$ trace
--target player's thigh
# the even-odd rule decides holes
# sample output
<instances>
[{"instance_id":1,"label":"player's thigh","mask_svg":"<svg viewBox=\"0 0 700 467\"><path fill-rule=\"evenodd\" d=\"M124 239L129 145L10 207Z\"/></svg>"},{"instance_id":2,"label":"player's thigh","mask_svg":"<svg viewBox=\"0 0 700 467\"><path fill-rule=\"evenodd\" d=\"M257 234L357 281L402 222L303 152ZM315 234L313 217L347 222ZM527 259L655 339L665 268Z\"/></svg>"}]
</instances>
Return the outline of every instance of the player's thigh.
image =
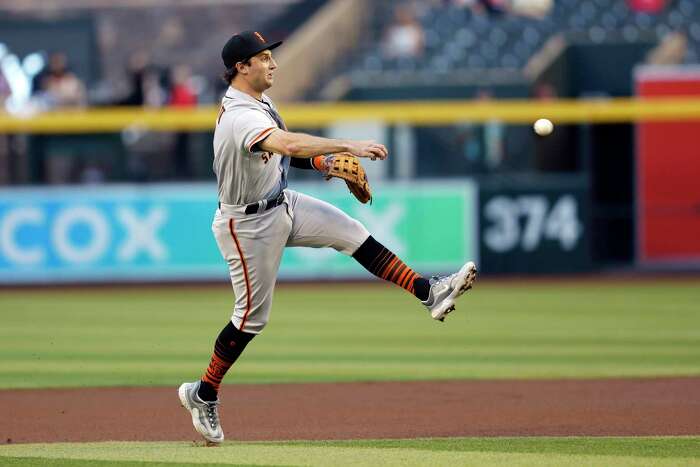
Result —
<instances>
[{"instance_id":1,"label":"player's thigh","mask_svg":"<svg viewBox=\"0 0 700 467\"><path fill-rule=\"evenodd\" d=\"M314 247L318 248L329 247L348 255L352 255L357 249L369 236L367 229L358 221L332 205L302 193L294 192L291 198L293 214L293 221L292 230L287 245L291 247Z\"/></svg>"},{"instance_id":2,"label":"player's thigh","mask_svg":"<svg viewBox=\"0 0 700 467\"><path fill-rule=\"evenodd\" d=\"M281 254L292 227L291 219L283 205L262 213L237 217L222 215L218 210L212 224L212 230L219 249L224 259L229 263L233 261L245 261L258 263L262 265L269 263L274 265L275 261L262 261Z\"/></svg>"},{"instance_id":3,"label":"player's thigh","mask_svg":"<svg viewBox=\"0 0 700 467\"><path fill-rule=\"evenodd\" d=\"M292 225L284 205L258 216L248 216L236 219L217 216L214 220L212 227L218 246L229 267L230 276L236 299L233 316L234 325L247 332L259 333L268 321L272 302L273 293L282 253Z\"/></svg>"}]
</instances>

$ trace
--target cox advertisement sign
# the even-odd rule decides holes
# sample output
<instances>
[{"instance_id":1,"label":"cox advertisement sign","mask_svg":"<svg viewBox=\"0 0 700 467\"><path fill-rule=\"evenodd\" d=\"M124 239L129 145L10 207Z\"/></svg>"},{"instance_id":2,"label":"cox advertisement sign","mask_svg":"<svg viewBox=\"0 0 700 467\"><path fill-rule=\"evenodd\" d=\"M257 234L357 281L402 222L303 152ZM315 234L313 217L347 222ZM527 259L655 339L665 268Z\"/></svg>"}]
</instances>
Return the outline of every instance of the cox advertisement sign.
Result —
<instances>
[{"instance_id":1,"label":"cox advertisement sign","mask_svg":"<svg viewBox=\"0 0 700 467\"><path fill-rule=\"evenodd\" d=\"M132 281L153 280L228 280L227 266L221 257L211 232L211 222L216 206L216 187L210 184L132 185L100 187L24 189L0 189L0 283ZM375 188L378 195L372 207L359 204L340 183L296 184L298 190L331 202L365 224L375 237L399 254L415 268L427 273L447 271L460 267L465 258L476 258L476 189L469 181L452 184L384 185ZM323 278L365 277L369 274L352 259L328 249L295 248L286 250L279 277L304 279Z\"/></svg>"},{"instance_id":2,"label":"cox advertisement sign","mask_svg":"<svg viewBox=\"0 0 700 467\"><path fill-rule=\"evenodd\" d=\"M125 186L84 188L8 189L0 191L0 282L35 282L95 281L141 279L215 278L226 271L209 229L215 202L216 187L197 185Z\"/></svg>"}]
</instances>

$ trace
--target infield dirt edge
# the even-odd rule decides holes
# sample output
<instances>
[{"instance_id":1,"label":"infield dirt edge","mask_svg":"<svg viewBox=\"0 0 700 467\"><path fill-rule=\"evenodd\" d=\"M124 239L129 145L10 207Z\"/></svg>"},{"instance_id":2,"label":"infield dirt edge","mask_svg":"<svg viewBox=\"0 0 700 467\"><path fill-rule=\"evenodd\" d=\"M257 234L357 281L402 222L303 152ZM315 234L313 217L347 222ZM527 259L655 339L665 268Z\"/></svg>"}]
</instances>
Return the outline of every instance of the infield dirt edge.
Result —
<instances>
[{"instance_id":1,"label":"infield dirt edge","mask_svg":"<svg viewBox=\"0 0 700 467\"><path fill-rule=\"evenodd\" d=\"M223 386L221 416L228 440L254 441L431 438L482 436L669 436L700 435L700 377L646 378L563 380L485 380L341 383L248 384ZM163 441L198 440L186 411L179 406L176 388L123 388L110 388L1 390L0 409L7 416L0 418L0 443L116 441Z\"/></svg>"}]
</instances>

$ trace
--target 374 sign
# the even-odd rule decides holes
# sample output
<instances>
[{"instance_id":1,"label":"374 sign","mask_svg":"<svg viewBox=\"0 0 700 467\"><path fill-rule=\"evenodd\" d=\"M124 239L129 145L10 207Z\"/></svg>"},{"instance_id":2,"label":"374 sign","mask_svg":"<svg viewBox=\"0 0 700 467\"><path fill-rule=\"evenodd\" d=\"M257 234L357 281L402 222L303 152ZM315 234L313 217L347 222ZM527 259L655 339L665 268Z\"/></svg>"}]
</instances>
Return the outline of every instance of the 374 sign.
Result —
<instances>
[{"instance_id":1,"label":"374 sign","mask_svg":"<svg viewBox=\"0 0 700 467\"><path fill-rule=\"evenodd\" d=\"M490 223L484 231L484 241L487 247L497 252L505 252L518 248L527 251L536 250L542 241L550 240L558 243L563 250L569 251L573 249L581 237L583 228L578 216L578 205L576 199L570 195L564 195L551 204L546 196L536 195L524 195L516 197L498 196L490 200L485 207L485 218Z\"/></svg>"},{"instance_id":2,"label":"374 sign","mask_svg":"<svg viewBox=\"0 0 700 467\"><path fill-rule=\"evenodd\" d=\"M503 193L485 192L481 192L481 257L486 271L519 272L537 271L542 272L553 272L584 269L588 263L588 253L586 237L584 196L581 192L563 192L563 190L552 190L536 193L526 191Z\"/></svg>"}]
</instances>

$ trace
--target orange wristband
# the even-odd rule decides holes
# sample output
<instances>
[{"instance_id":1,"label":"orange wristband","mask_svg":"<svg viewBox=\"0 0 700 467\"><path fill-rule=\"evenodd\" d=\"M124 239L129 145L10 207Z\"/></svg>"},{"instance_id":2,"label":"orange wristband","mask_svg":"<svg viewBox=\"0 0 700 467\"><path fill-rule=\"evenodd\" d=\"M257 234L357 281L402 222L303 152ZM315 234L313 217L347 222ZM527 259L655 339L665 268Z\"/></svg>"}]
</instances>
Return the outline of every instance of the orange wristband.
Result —
<instances>
[{"instance_id":1,"label":"orange wristband","mask_svg":"<svg viewBox=\"0 0 700 467\"><path fill-rule=\"evenodd\" d=\"M315 169L320 172L325 172L326 168L325 159L326 155L318 155L320 156L315 156L311 159L311 163L314 168Z\"/></svg>"}]
</instances>

